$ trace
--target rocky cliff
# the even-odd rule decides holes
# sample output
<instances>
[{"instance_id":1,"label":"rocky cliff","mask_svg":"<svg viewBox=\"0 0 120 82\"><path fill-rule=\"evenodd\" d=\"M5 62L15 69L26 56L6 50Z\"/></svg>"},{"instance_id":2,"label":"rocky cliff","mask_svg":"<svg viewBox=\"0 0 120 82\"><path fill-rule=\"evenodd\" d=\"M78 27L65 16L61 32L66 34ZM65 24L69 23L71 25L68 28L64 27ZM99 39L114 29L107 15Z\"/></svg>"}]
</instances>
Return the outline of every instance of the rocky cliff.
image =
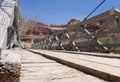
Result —
<instances>
[{"instance_id":1,"label":"rocky cliff","mask_svg":"<svg viewBox=\"0 0 120 82\"><path fill-rule=\"evenodd\" d=\"M71 19L67 24L63 25L52 25L44 24L40 22L37 22L25 20L21 20L20 23L20 37L21 41L30 42L31 42L32 38L34 40L37 40L44 37L48 35L52 35L52 34L61 30L63 30L67 28L69 28L69 26L75 24L80 23L80 21L75 19Z\"/></svg>"}]
</instances>

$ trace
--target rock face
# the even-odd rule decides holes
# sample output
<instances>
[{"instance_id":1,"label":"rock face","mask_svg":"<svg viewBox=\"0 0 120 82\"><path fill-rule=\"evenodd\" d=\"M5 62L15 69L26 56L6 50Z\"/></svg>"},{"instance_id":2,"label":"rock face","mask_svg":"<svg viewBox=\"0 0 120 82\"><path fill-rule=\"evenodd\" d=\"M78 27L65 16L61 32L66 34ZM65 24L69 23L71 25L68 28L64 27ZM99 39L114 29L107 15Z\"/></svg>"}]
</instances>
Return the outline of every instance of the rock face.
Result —
<instances>
[{"instance_id":1,"label":"rock face","mask_svg":"<svg viewBox=\"0 0 120 82\"><path fill-rule=\"evenodd\" d=\"M19 82L20 78L20 68L21 68L20 64L14 64L6 63L4 64L0 63L0 69L1 67L0 72L0 82Z\"/></svg>"},{"instance_id":2,"label":"rock face","mask_svg":"<svg viewBox=\"0 0 120 82\"><path fill-rule=\"evenodd\" d=\"M80 20L72 19L68 22L68 26L69 25L80 23Z\"/></svg>"},{"instance_id":3,"label":"rock face","mask_svg":"<svg viewBox=\"0 0 120 82\"><path fill-rule=\"evenodd\" d=\"M21 32L20 37L21 35L21 41L30 42L32 41L30 40L38 40L48 35L52 35L52 34L57 32L61 30L63 30L67 28L70 28L70 26L75 24L80 23L80 21L75 19L71 19L67 24L63 25L49 25L38 22L31 21L21 20L21 24L20 22L21 27L20 30L21 30L20 34ZM108 20L108 18L105 18L95 21L92 22L87 24L86 27L86 28L89 32L96 33L100 28L101 30L101 25Z\"/></svg>"},{"instance_id":4,"label":"rock face","mask_svg":"<svg viewBox=\"0 0 120 82\"><path fill-rule=\"evenodd\" d=\"M69 28L69 26L75 24L80 23L80 21L75 19L71 19L68 23L69 24L61 25L49 25L38 22L23 20L21 20L20 25L20 37L21 41L30 42L31 42L32 38L34 40L36 40L40 39L48 35L52 35L52 34L57 32L61 30L63 30L67 28Z\"/></svg>"}]
</instances>

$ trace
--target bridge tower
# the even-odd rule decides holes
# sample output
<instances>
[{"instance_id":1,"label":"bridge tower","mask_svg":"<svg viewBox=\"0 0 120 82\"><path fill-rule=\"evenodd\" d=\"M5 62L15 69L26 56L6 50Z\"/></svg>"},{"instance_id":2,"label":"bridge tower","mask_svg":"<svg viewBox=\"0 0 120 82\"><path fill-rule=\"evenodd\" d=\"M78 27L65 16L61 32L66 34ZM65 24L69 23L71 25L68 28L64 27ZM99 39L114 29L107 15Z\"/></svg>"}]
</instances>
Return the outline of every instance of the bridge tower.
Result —
<instances>
[{"instance_id":1,"label":"bridge tower","mask_svg":"<svg viewBox=\"0 0 120 82\"><path fill-rule=\"evenodd\" d=\"M18 44L18 31L19 19L18 21L19 17L19 7L18 0L3 0L0 6L0 48L5 49L9 48L11 44L11 43Z\"/></svg>"}]
</instances>

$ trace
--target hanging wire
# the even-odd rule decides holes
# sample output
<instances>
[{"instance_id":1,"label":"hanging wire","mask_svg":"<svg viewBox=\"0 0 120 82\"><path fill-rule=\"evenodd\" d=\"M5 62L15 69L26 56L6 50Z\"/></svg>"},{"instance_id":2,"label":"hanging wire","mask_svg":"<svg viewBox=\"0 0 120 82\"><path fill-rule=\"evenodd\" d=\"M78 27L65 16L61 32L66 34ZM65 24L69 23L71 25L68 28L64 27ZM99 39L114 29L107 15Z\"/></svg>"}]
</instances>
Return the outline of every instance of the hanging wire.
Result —
<instances>
[{"instance_id":1,"label":"hanging wire","mask_svg":"<svg viewBox=\"0 0 120 82\"><path fill-rule=\"evenodd\" d=\"M102 4L107 0L103 0L91 13L86 17L85 18L84 20L87 20L89 16L91 16Z\"/></svg>"}]
</instances>

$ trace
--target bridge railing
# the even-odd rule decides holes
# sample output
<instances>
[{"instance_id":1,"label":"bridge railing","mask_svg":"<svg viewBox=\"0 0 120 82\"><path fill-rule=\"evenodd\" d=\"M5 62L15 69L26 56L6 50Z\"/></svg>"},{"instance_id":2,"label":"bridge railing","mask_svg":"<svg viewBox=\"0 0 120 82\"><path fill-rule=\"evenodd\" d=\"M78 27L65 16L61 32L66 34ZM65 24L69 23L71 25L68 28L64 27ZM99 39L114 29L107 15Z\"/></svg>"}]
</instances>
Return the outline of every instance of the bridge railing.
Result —
<instances>
[{"instance_id":1,"label":"bridge railing","mask_svg":"<svg viewBox=\"0 0 120 82\"><path fill-rule=\"evenodd\" d=\"M72 26L67 29L61 31L53 34L52 36L48 36L39 40L35 41L34 42L31 47L31 48L36 49L42 49L63 50L71 50L88 51L107 52L114 50L112 46L113 45L115 46L113 47L117 48L119 47L113 44L117 44L120 44L120 40L119 42L120 36L119 37L120 29L120 11L115 9L113 9L106 12L91 18L80 23ZM111 43L107 43L107 41L110 41L111 39ZM110 46L112 47L108 47L108 45ZM117 37L114 37L115 36Z\"/></svg>"}]
</instances>

